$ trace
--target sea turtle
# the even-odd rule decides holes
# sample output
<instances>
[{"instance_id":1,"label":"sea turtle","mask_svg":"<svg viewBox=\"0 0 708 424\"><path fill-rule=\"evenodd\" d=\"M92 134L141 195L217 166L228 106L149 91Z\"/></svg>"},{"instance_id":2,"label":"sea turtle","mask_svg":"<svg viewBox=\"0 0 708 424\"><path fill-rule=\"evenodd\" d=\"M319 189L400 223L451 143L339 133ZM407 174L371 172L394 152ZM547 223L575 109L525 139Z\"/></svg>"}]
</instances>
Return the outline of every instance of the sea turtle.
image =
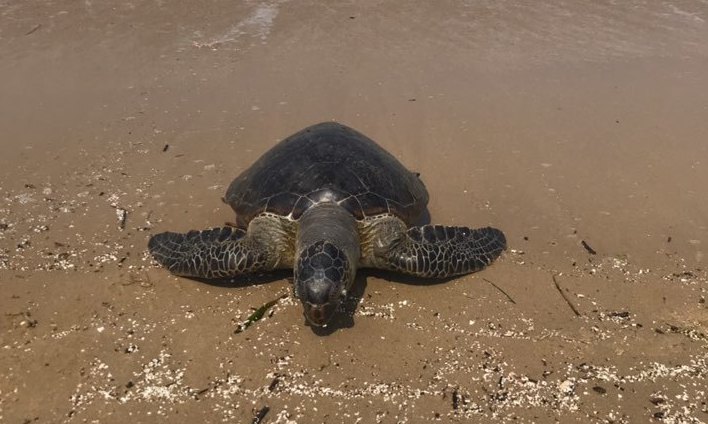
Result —
<instances>
[{"instance_id":1,"label":"sea turtle","mask_svg":"<svg viewBox=\"0 0 708 424\"><path fill-rule=\"evenodd\" d=\"M425 278L442 278L481 270L497 258L506 247L505 235L499 230L489 227L477 229L434 225L413 226L426 210L428 192L417 174L409 171L393 156L363 134L339 123L327 122L308 127L285 139L266 153L231 183L224 199L236 212L235 226L182 233L165 232L152 236L148 245L151 255L175 275L213 279L284 268L294 268L294 294L303 304L305 317L312 325L321 326L329 322L352 284L358 267L378 268Z\"/></svg>"}]
</instances>

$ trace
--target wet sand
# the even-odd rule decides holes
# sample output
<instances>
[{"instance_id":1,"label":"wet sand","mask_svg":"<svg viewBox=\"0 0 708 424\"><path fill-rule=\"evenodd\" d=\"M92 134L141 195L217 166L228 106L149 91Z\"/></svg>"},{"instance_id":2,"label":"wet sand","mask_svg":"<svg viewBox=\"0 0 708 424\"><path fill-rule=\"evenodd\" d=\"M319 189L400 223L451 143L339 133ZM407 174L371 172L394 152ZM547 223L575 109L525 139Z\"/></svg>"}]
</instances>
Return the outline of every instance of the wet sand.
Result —
<instances>
[{"instance_id":1,"label":"wet sand","mask_svg":"<svg viewBox=\"0 0 708 424\"><path fill-rule=\"evenodd\" d=\"M525 7L494 1L421 3L231 2L185 5L159 1L114 2L0 2L0 197L0 422L248 422L262 410L268 423L561 422L629 423L638 422L695 423L708 421L708 276L705 269L708 238L708 4L699 0L666 2L548 2ZM429 286L380 272L360 272L352 317L343 317L323 336L305 325L285 272L224 286L173 277L150 261L145 248L149 234L220 226L234 217L220 198L231 180L277 141L310 124L334 119L367 134L420 174L431 195L429 210L433 223L501 227L509 242L509 250L486 271ZM284 295L264 318L239 334L234 331L258 306Z\"/></svg>"}]
</instances>

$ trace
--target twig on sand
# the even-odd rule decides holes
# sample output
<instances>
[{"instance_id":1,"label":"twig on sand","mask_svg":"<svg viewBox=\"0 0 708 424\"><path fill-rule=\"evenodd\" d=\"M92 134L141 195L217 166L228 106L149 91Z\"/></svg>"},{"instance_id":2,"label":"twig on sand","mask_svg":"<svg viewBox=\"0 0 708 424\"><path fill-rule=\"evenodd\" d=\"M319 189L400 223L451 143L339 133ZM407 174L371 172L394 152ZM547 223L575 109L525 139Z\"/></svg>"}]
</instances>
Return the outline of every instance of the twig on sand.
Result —
<instances>
[{"instance_id":1,"label":"twig on sand","mask_svg":"<svg viewBox=\"0 0 708 424\"><path fill-rule=\"evenodd\" d=\"M453 389L452 398L452 406L453 410L457 410L459 408L460 404L460 397L459 393L458 388Z\"/></svg>"},{"instance_id":2,"label":"twig on sand","mask_svg":"<svg viewBox=\"0 0 708 424\"><path fill-rule=\"evenodd\" d=\"M581 316L581 314L580 313L562 290L556 278L556 275L552 275L552 278L555 286L557 290L571 309L576 316Z\"/></svg>"},{"instance_id":3,"label":"twig on sand","mask_svg":"<svg viewBox=\"0 0 708 424\"><path fill-rule=\"evenodd\" d=\"M31 35L39 29L40 29L42 25L40 24L38 24L35 26L30 30L26 33L25 32L25 36Z\"/></svg>"},{"instance_id":4,"label":"twig on sand","mask_svg":"<svg viewBox=\"0 0 708 424\"><path fill-rule=\"evenodd\" d=\"M502 289L493 282L487 279L488 278L484 278L482 279L490 284L503 294L511 303L516 304L515 300L508 294Z\"/></svg>"},{"instance_id":5,"label":"twig on sand","mask_svg":"<svg viewBox=\"0 0 708 424\"><path fill-rule=\"evenodd\" d=\"M270 392L274 391L277 386L280 382L280 376L276 374L272 381L271 382L268 387L268 389Z\"/></svg>"},{"instance_id":6,"label":"twig on sand","mask_svg":"<svg viewBox=\"0 0 708 424\"><path fill-rule=\"evenodd\" d=\"M270 409L268 406L265 406L256 411L252 411L254 412L254 416L252 422L252 424L260 424L265 417L267 413L268 413Z\"/></svg>"},{"instance_id":7,"label":"twig on sand","mask_svg":"<svg viewBox=\"0 0 708 424\"><path fill-rule=\"evenodd\" d=\"M596 255L597 253L586 241L582 240L581 241L581 245L585 248L588 253L592 255Z\"/></svg>"}]
</instances>

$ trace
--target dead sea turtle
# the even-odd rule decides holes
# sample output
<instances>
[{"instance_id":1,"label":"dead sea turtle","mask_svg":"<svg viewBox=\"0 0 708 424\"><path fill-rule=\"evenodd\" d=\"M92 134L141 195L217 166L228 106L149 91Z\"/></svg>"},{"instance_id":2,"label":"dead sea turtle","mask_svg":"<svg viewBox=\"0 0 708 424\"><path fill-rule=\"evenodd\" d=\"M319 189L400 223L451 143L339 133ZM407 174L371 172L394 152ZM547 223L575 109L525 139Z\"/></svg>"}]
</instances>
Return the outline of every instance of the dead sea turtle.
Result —
<instances>
[{"instance_id":1,"label":"dead sea turtle","mask_svg":"<svg viewBox=\"0 0 708 424\"><path fill-rule=\"evenodd\" d=\"M412 226L425 210L428 200L427 190L416 174L407 170L397 159L361 133L338 123L328 122L311 126L285 139L266 153L232 182L224 199L236 211L236 226L189 232L185 234L166 232L152 236L148 246L153 257L174 274L187 277L220 278L284 268L294 268L294 292L303 304L305 317L314 326L326 325L346 296L358 268L367 267L395 271L423 278L440 278L478 271L490 264L506 247L505 235L499 230L489 227L477 229L434 225Z\"/></svg>"}]
</instances>

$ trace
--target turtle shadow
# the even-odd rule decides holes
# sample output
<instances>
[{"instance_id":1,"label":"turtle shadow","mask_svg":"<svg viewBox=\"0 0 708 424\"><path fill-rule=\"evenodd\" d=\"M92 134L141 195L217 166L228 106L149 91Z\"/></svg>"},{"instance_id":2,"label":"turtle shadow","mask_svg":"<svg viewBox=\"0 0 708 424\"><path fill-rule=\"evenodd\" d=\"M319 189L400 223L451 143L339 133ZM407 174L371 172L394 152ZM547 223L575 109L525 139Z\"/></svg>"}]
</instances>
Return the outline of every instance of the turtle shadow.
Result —
<instances>
[{"instance_id":1,"label":"turtle shadow","mask_svg":"<svg viewBox=\"0 0 708 424\"><path fill-rule=\"evenodd\" d=\"M397 272L371 268L371 269L362 270L361 272L367 275L393 283L397 283L415 286L427 286L444 284L459 278L462 276L458 275L443 278L428 278L418 277L402 274Z\"/></svg>"},{"instance_id":2,"label":"turtle shadow","mask_svg":"<svg viewBox=\"0 0 708 424\"><path fill-rule=\"evenodd\" d=\"M213 286L225 288L235 288L253 286L257 286L283 280L289 280L292 282L292 270L277 270L271 272L260 274L246 274L233 277L218 279L211 279L195 277L185 277L185 278L202 283Z\"/></svg>"}]
</instances>

